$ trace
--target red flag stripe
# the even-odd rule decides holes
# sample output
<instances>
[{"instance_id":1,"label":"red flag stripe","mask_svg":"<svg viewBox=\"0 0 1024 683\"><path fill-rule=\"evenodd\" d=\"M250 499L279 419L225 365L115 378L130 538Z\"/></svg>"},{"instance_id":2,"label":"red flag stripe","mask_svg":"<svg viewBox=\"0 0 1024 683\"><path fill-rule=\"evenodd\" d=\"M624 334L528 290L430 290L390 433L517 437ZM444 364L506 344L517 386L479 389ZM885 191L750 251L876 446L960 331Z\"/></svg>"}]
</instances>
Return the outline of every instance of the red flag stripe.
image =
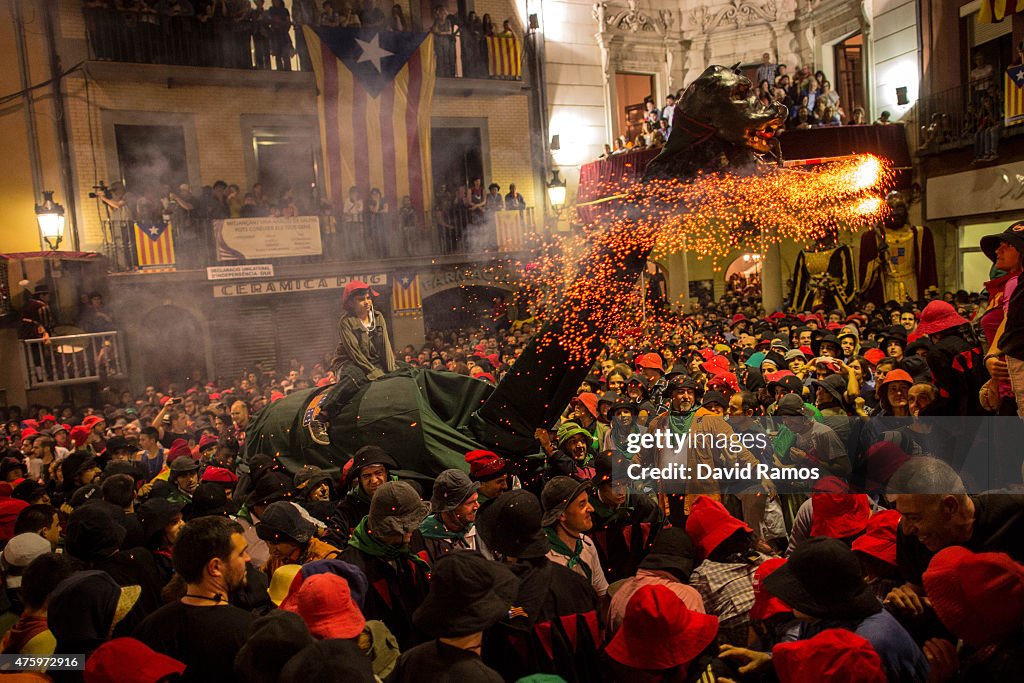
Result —
<instances>
[{"instance_id":1,"label":"red flag stripe","mask_svg":"<svg viewBox=\"0 0 1024 683\"><path fill-rule=\"evenodd\" d=\"M393 211L397 211L400 198L396 197L397 179L396 165L400 161L396 157L396 151L393 127L394 90L395 84L391 87L385 88L380 97L379 119L380 123L383 182L383 191L385 199L389 202Z\"/></svg>"},{"instance_id":2,"label":"red flag stripe","mask_svg":"<svg viewBox=\"0 0 1024 683\"><path fill-rule=\"evenodd\" d=\"M323 116L325 120L324 128L326 140L326 147L324 151L328 168L332 198L336 211L342 211L345 196L342 174L341 145L340 147L338 111L339 101L337 67L339 62L326 45L321 44L321 56L323 68Z\"/></svg>"},{"instance_id":3,"label":"red flag stripe","mask_svg":"<svg viewBox=\"0 0 1024 683\"><path fill-rule=\"evenodd\" d=\"M406 66L408 70L408 90L406 116L407 143L408 157L407 161L410 192L410 196L413 206L422 208L426 206L423 188L424 173L422 169L420 128L419 121L420 96L423 78L423 61L421 57L421 50L417 50L410 59Z\"/></svg>"}]
</instances>

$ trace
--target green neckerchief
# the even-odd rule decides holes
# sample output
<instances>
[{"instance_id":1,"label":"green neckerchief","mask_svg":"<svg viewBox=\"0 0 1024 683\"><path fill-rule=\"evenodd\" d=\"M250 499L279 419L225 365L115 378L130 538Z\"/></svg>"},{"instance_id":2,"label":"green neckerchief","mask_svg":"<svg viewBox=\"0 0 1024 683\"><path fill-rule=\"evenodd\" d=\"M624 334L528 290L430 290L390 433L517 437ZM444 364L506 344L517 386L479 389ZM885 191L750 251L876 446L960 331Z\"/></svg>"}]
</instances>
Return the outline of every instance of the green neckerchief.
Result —
<instances>
[{"instance_id":1,"label":"green neckerchief","mask_svg":"<svg viewBox=\"0 0 1024 683\"><path fill-rule=\"evenodd\" d=\"M401 546L394 546L383 542L370 534L368 530L368 517L364 517L353 531L348 543L371 556L387 560L396 560L409 559L426 567L427 563L415 553L411 549L406 543Z\"/></svg>"},{"instance_id":2,"label":"green neckerchief","mask_svg":"<svg viewBox=\"0 0 1024 683\"><path fill-rule=\"evenodd\" d=\"M436 539L443 539L464 542L465 535L472 529L472 523L462 530L457 532L449 531L441 519L435 513L427 516L421 524L420 529L421 533L425 538Z\"/></svg>"},{"instance_id":3,"label":"green neckerchief","mask_svg":"<svg viewBox=\"0 0 1024 683\"><path fill-rule=\"evenodd\" d=\"M592 571L588 564L580 557L584 546L582 538L577 539L575 550L571 550L560 538L554 526L545 527L545 532L549 541L552 550L569 558L567 565L569 569L574 569L578 564L581 568L589 581L592 578Z\"/></svg>"},{"instance_id":4,"label":"green neckerchief","mask_svg":"<svg viewBox=\"0 0 1024 683\"><path fill-rule=\"evenodd\" d=\"M673 411L669 413L667 423L669 428L674 434L681 435L689 433L695 412L693 411L683 414Z\"/></svg>"},{"instance_id":5,"label":"green neckerchief","mask_svg":"<svg viewBox=\"0 0 1024 683\"><path fill-rule=\"evenodd\" d=\"M595 520L600 526L607 527L612 526L623 518L627 518L633 513L634 509L630 504L631 495L627 490L626 499L623 504L613 509L602 501L599 494L594 495L588 500L594 509Z\"/></svg>"}]
</instances>

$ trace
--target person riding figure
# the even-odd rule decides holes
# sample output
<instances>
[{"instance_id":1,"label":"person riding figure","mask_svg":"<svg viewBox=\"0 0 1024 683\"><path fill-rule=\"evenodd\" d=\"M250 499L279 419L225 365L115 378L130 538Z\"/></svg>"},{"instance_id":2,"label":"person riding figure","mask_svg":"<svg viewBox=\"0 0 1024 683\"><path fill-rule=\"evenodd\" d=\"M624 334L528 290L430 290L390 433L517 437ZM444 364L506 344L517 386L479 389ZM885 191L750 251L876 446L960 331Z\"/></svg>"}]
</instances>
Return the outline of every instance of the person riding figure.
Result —
<instances>
[{"instance_id":1,"label":"person riding figure","mask_svg":"<svg viewBox=\"0 0 1024 683\"><path fill-rule=\"evenodd\" d=\"M396 369L396 362L385 320L383 314L375 309L372 298L379 294L368 284L361 280L353 280L345 287L342 298L343 313L339 321L339 339L332 362L332 370L335 376L335 384L310 406L309 415L306 420L311 438L318 444L331 445L328 430L333 412L339 410L365 385Z\"/></svg>"}]
</instances>

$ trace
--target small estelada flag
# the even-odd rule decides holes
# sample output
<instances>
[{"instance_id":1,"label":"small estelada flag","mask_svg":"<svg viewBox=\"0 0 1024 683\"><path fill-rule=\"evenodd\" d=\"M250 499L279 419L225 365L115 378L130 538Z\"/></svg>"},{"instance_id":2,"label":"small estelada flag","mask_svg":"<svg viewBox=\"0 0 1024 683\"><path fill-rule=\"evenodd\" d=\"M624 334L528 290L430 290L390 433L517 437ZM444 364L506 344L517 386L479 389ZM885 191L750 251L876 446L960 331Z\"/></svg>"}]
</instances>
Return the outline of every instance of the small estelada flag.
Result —
<instances>
[{"instance_id":1,"label":"small estelada flag","mask_svg":"<svg viewBox=\"0 0 1024 683\"><path fill-rule=\"evenodd\" d=\"M175 253L171 226L170 222L150 223L134 222L134 235L139 267L160 266L170 266L175 264Z\"/></svg>"}]
</instances>

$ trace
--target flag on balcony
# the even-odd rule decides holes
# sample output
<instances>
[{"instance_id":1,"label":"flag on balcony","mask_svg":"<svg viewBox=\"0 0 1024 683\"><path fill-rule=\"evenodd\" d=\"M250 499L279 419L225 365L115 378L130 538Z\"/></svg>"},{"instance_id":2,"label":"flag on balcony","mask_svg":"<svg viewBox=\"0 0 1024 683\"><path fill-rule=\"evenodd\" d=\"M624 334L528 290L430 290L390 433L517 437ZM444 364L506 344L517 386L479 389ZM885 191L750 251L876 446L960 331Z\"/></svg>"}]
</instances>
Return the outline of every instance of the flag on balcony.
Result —
<instances>
[{"instance_id":1,"label":"flag on balcony","mask_svg":"<svg viewBox=\"0 0 1024 683\"><path fill-rule=\"evenodd\" d=\"M422 303L418 273L396 273L393 279L392 296L392 307L394 315L412 315L420 313Z\"/></svg>"},{"instance_id":2,"label":"flag on balcony","mask_svg":"<svg viewBox=\"0 0 1024 683\"><path fill-rule=\"evenodd\" d=\"M134 236L139 267L166 266L171 266L175 264L175 255L171 223L146 223L134 222Z\"/></svg>"},{"instance_id":3,"label":"flag on balcony","mask_svg":"<svg viewBox=\"0 0 1024 683\"><path fill-rule=\"evenodd\" d=\"M1005 17L1024 10L1024 0L982 0L977 20L981 23L992 23L999 22Z\"/></svg>"},{"instance_id":4,"label":"flag on balcony","mask_svg":"<svg viewBox=\"0 0 1024 683\"><path fill-rule=\"evenodd\" d=\"M428 33L381 31L370 29L311 27L307 25L304 30L318 88L318 107L327 195L339 213L351 187L359 187L365 200L371 188L379 188L392 206L398 206L404 196L408 196L419 211L429 211L432 197L430 186L430 116L435 77L435 57L432 36Z\"/></svg>"},{"instance_id":5,"label":"flag on balcony","mask_svg":"<svg viewBox=\"0 0 1024 683\"><path fill-rule=\"evenodd\" d=\"M521 78L521 61L520 42L514 37L487 36L488 60L490 77L516 79Z\"/></svg>"},{"instance_id":6,"label":"flag on balcony","mask_svg":"<svg viewBox=\"0 0 1024 683\"><path fill-rule=\"evenodd\" d=\"M1024 123L1024 66L1015 66L1007 69L1004 76L1004 125L1009 126Z\"/></svg>"}]
</instances>

